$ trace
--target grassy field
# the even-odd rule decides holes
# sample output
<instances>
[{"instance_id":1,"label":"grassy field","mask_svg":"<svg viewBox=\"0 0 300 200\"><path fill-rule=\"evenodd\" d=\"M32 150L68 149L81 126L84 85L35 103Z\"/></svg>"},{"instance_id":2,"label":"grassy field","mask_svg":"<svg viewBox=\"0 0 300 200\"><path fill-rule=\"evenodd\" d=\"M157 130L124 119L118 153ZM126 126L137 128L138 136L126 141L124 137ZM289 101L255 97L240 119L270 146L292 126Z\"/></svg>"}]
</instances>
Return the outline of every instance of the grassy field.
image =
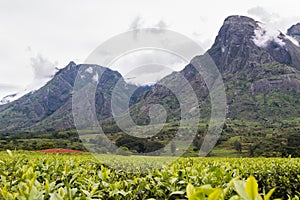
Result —
<instances>
[{"instance_id":1,"label":"grassy field","mask_svg":"<svg viewBox=\"0 0 300 200\"><path fill-rule=\"evenodd\" d=\"M262 195L271 189L276 188L272 198L281 198L286 199L290 197L295 199L300 189L300 159L288 158L181 158L167 164L161 161L171 161L173 158L159 157L125 156L96 155L98 159L87 153L79 154L47 154L35 152L17 151L2 151L0 155L0 199L151 199L184 199L192 193L187 191L187 185L190 191L201 191L205 188L214 188L221 193L226 190L226 195L212 198L210 199L228 199L238 193L237 188L239 184L230 184L236 180L245 180L252 175L258 182L258 192ZM250 186L242 181L241 185Z\"/></svg>"}]
</instances>

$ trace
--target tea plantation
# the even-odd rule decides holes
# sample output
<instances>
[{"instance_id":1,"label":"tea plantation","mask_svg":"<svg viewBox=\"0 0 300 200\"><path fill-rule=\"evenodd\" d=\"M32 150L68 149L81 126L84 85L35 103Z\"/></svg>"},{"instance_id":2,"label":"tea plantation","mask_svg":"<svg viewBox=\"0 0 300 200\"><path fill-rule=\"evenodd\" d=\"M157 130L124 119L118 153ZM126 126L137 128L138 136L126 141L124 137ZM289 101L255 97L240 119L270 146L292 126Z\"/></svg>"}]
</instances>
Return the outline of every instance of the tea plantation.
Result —
<instances>
[{"instance_id":1,"label":"tea plantation","mask_svg":"<svg viewBox=\"0 0 300 200\"><path fill-rule=\"evenodd\" d=\"M113 165L109 166L100 162L101 158L105 159L109 157L99 155L98 160L88 153L78 154L48 154L36 152L14 151L2 151L0 155L0 199L18 199L22 200L41 199L162 199L274 199L278 198L285 199L299 199L300 185L300 159L294 158L181 158L159 168L155 167L156 160L168 158L157 157L127 156L119 156L111 159L116 161ZM147 168L138 172L141 162L147 163ZM134 172L124 172L124 165L128 168L133 168Z\"/></svg>"}]
</instances>

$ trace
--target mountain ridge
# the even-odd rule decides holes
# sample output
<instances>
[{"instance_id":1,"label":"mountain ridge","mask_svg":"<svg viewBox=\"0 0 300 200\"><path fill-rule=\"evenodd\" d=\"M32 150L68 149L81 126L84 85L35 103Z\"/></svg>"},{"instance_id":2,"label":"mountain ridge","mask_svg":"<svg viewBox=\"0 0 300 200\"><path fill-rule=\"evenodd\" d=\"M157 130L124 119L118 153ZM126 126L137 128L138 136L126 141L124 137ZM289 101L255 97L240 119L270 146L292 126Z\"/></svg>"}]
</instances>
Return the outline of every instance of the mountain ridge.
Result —
<instances>
[{"instance_id":1,"label":"mountain ridge","mask_svg":"<svg viewBox=\"0 0 300 200\"><path fill-rule=\"evenodd\" d=\"M223 78L228 101L228 117L234 119L238 118L250 120L260 120L264 118L276 118L280 120L287 117L298 117L300 109L298 104L300 85L300 68L299 47L292 42L283 34L279 32L262 46L258 45L257 40L265 38L268 32L262 28L260 23L246 16L230 16L225 19L212 47L205 53L213 59ZM125 82L119 73L103 67L94 65L77 65L71 61L66 67L58 71L53 78L47 84L37 91L28 94L13 102L0 106L0 131L33 130L54 130L74 128L71 105L72 91L79 67L85 67L94 66L107 71L99 85L96 97L100 104L97 108L97 113L101 119L111 118L110 97L111 91L117 80L121 79ZM178 73L174 73L162 79L155 86L141 91L135 96L137 103L131 109L131 114L136 122L144 124L149 120L148 111L152 104L162 103L170 113L167 119L179 118L180 108L177 100L170 90L159 86L160 82L167 81ZM189 81L197 96L204 116L210 116L210 105L209 92L202 77L197 72L191 61L180 73ZM204 56L196 56L192 61L200 61Z\"/></svg>"},{"instance_id":2,"label":"mountain ridge","mask_svg":"<svg viewBox=\"0 0 300 200\"><path fill-rule=\"evenodd\" d=\"M230 16L225 20L213 45L206 53L213 59L223 78L228 101L228 110L227 117L235 119L239 118L247 120L261 120L265 118L276 118L281 120L285 118L291 118L299 116L299 104L297 104L300 91L300 79L298 55L299 48L291 42L279 32L277 36L268 41L265 47L258 46L255 42L256 31L261 28L260 23L248 17L242 16ZM191 62L180 72L189 81L193 88L199 99L199 103L202 107L201 113L209 117L210 112L209 107L209 93L204 81ZM142 105L137 105L138 108L148 108L147 104L160 103L164 102L164 94L168 93L167 90L161 92L162 88L158 86L148 92L148 97L144 97ZM165 103L165 108L179 117L180 110L171 108L176 104L175 99L171 104L170 100L167 106ZM136 117L145 115L146 111L142 109L142 112L135 114ZM196 56L193 60L197 60L201 61L202 56ZM282 46L277 43L278 39L286 44ZM172 79L172 74L161 80ZM286 109L282 110L279 106L287 105ZM290 97L286 99L281 99L286 95ZM274 108L273 104L280 105ZM153 101L160 98L163 100ZM269 95L268 99L264 98Z\"/></svg>"},{"instance_id":3,"label":"mountain ridge","mask_svg":"<svg viewBox=\"0 0 300 200\"><path fill-rule=\"evenodd\" d=\"M25 95L13 102L0 106L0 130L6 130L15 131L24 129L29 130L62 129L74 128L74 122L72 116L72 96L74 84L80 68L85 68L84 75L91 79L98 71L94 72L93 70L100 70L102 74L98 89L96 93L96 97L101 105L97 106L98 117L105 118L111 116L110 102L109 97L105 97L103 94L112 89L113 87L122 77L118 72L97 65L85 64L76 65L72 60L66 67L58 71L48 83L38 90ZM91 67L92 71L87 70Z\"/></svg>"}]
</instances>

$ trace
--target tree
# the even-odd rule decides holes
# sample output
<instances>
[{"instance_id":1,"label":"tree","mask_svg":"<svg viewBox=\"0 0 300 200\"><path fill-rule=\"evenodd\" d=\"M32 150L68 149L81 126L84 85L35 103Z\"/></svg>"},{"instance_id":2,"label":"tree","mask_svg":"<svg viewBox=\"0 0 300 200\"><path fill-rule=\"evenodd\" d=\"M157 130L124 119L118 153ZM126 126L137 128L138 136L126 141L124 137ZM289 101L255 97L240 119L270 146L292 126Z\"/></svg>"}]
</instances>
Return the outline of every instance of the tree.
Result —
<instances>
[{"instance_id":1,"label":"tree","mask_svg":"<svg viewBox=\"0 0 300 200\"><path fill-rule=\"evenodd\" d=\"M195 146L194 151L199 151L203 142L204 138L205 137L201 134L199 134L194 138L193 142L194 148Z\"/></svg>"},{"instance_id":2,"label":"tree","mask_svg":"<svg viewBox=\"0 0 300 200\"><path fill-rule=\"evenodd\" d=\"M35 150L37 149L37 142L35 141L33 141L31 145L32 145L32 149Z\"/></svg>"},{"instance_id":3,"label":"tree","mask_svg":"<svg viewBox=\"0 0 300 200\"><path fill-rule=\"evenodd\" d=\"M234 145L235 150L239 152L243 151L242 150L242 146L241 143L237 140L235 140Z\"/></svg>"},{"instance_id":4,"label":"tree","mask_svg":"<svg viewBox=\"0 0 300 200\"><path fill-rule=\"evenodd\" d=\"M131 153L127 147L121 147L117 149L116 153L117 155L128 156L132 154L132 151Z\"/></svg>"},{"instance_id":5,"label":"tree","mask_svg":"<svg viewBox=\"0 0 300 200\"><path fill-rule=\"evenodd\" d=\"M254 151L255 149L253 145L249 145L249 149L248 153L249 151L249 156L252 157L254 156Z\"/></svg>"},{"instance_id":6,"label":"tree","mask_svg":"<svg viewBox=\"0 0 300 200\"><path fill-rule=\"evenodd\" d=\"M170 147L172 155L173 156L175 156L176 149L176 145L175 145L174 141L172 141Z\"/></svg>"}]
</instances>

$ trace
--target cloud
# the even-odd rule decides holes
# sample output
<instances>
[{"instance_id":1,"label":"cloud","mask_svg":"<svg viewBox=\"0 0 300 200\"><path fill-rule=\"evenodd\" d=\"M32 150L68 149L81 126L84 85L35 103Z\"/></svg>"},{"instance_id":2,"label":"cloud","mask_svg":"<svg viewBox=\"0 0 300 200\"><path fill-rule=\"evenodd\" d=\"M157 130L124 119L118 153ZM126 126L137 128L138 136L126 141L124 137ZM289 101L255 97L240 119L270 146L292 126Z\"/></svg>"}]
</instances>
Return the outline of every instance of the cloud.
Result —
<instances>
[{"instance_id":1,"label":"cloud","mask_svg":"<svg viewBox=\"0 0 300 200\"><path fill-rule=\"evenodd\" d=\"M283 40L278 37L280 33L279 31L274 29L271 27L270 26L261 24L259 28L256 30L255 31L255 35L253 39L254 43L259 47L265 48L271 41L273 41L280 45L280 46L284 46L285 44Z\"/></svg>"},{"instance_id":2,"label":"cloud","mask_svg":"<svg viewBox=\"0 0 300 200\"><path fill-rule=\"evenodd\" d=\"M18 89L18 87L14 85L2 83L0 83L0 90L11 90Z\"/></svg>"},{"instance_id":3,"label":"cloud","mask_svg":"<svg viewBox=\"0 0 300 200\"><path fill-rule=\"evenodd\" d=\"M136 68L132 71L125 75L125 77L124 77L127 82L138 85L152 85L156 83L164 77L172 73L173 71L172 69L166 66L161 66L163 65L152 63L154 64L147 64L140 66Z\"/></svg>"},{"instance_id":4,"label":"cloud","mask_svg":"<svg viewBox=\"0 0 300 200\"><path fill-rule=\"evenodd\" d=\"M33 57L29 60L31 60L31 65L34 75L34 79L42 79L49 78L53 76L56 70L55 64L56 66L57 64L58 63L53 63L47 59L42 56L43 55L39 54L35 57Z\"/></svg>"},{"instance_id":5,"label":"cloud","mask_svg":"<svg viewBox=\"0 0 300 200\"><path fill-rule=\"evenodd\" d=\"M168 25L167 24L164 20L163 20L161 19L154 27L161 29L166 29L170 26Z\"/></svg>"},{"instance_id":6,"label":"cloud","mask_svg":"<svg viewBox=\"0 0 300 200\"><path fill-rule=\"evenodd\" d=\"M261 22L265 24L270 28L274 29L275 30L279 30L284 33L286 33L287 29L291 27L294 24L299 21L299 16L285 17L278 14L279 13L270 12L266 9L262 7L258 6L252 8L247 11L248 15L255 18Z\"/></svg>"},{"instance_id":7,"label":"cloud","mask_svg":"<svg viewBox=\"0 0 300 200\"><path fill-rule=\"evenodd\" d=\"M211 38L207 38L206 36L199 32L195 31L192 34L193 41L194 40L204 49L209 49L211 46L213 42L213 39Z\"/></svg>"},{"instance_id":8,"label":"cloud","mask_svg":"<svg viewBox=\"0 0 300 200\"><path fill-rule=\"evenodd\" d=\"M56 66L57 64L57 62L52 62L47 59L40 54L37 54L37 56L33 57L30 58L32 70L33 70L33 81L28 85L20 92L18 94L20 97L29 92L35 91L37 90L46 84L54 75L57 70Z\"/></svg>"},{"instance_id":9,"label":"cloud","mask_svg":"<svg viewBox=\"0 0 300 200\"><path fill-rule=\"evenodd\" d=\"M272 13L267 12L263 7L258 6L253 8L252 8L247 11L249 13L247 14L253 15L257 17L262 21L266 23L270 23L271 22L275 19L279 18L280 16L278 14Z\"/></svg>"},{"instance_id":10,"label":"cloud","mask_svg":"<svg viewBox=\"0 0 300 200\"><path fill-rule=\"evenodd\" d=\"M0 83L0 100L0 105L6 102L1 102L2 99L1 98L2 98L8 95L9 94L15 93L19 90L21 89L18 86L10 84L4 83Z\"/></svg>"},{"instance_id":11,"label":"cloud","mask_svg":"<svg viewBox=\"0 0 300 200\"><path fill-rule=\"evenodd\" d=\"M57 64L50 61L44 57L40 54L36 55L38 56L32 57L30 59L31 65L33 72L33 80L29 85L20 87L8 84L0 84L0 97L4 97L8 95L15 94L4 99L0 99L0 104L3 104L17 99L23 96L28 93L36 90L40 88L46 84L52 77L55 73L57 69L55 67ZM31 52L32 51L30 47L26 49Z\"/></svg>"},{"instance_id":12,"label":"cloud","mask_svg":"<svg viewBox=\"0 0 300 200\"><path fill-rule=\"evenodd\" d=\"M129 30L135 30L139 29L143 27L144 23L141 16L136 16L129 26Z\"/></svg>"},{"instance_id":13,"label":"cloud","mask_svg":"<svg viewBox=\"0 0 300 200\"><path fill-rule=\"evenodd\" d=\"M151 31L151 33L157 34L162 33L169 27L165 21L161 19L160 21L159 21L155 24L149 27L149 28L153 28Z\"/></svg>"},{"instance_id":14,"label":"cloud","mask_svg":"<svg viewBox=\"0 0 300 200\"><path fill-rule=\"evenodd\" d=\"M153 24L147 23L146 22L139 14L138 16L136 16L130 24L129 26L129 30L136 30L146 28L164 29L167 29L169 26L167 22L162 19L161 19L156 23Z\"/></svg>"},{"instance_id":15,"label":"cloud","mask_svg":"<svg viewBox=\"0 0 300 200\"><path fill-rule=\"evenodd\" d=\"M184 68L188 64L179 57L171 53L159 50L142 50L140 51L132 52L131 54L127 54L115 61L111 67L113 69L118 71L122 74L126 81L134 84L141 85L146 85L155 83L159 80L168 75L174 71L178 71Z\"/></svg>"},{"instance_id":16,"label":"cloud","mask_svg":"<svg viewBox=\"0 0 300 200\"><path fill-rule=\"evenodd\" d=\"M284 46L285 44L282 39L278 37L281 32L286 33L287 28L289 28L297 18L295 17L291 17L287 18L283 17L276 13L272 13L268 12L265 8L259 6L250 9L246 12L251 16L256 17L259 21L263 23L264 24L260 24L260 28L255 31L255 35L253 39L254 42L257 46L265 48L271 40L275 42L281 46Z\"/></svg>"}]
</instances>

